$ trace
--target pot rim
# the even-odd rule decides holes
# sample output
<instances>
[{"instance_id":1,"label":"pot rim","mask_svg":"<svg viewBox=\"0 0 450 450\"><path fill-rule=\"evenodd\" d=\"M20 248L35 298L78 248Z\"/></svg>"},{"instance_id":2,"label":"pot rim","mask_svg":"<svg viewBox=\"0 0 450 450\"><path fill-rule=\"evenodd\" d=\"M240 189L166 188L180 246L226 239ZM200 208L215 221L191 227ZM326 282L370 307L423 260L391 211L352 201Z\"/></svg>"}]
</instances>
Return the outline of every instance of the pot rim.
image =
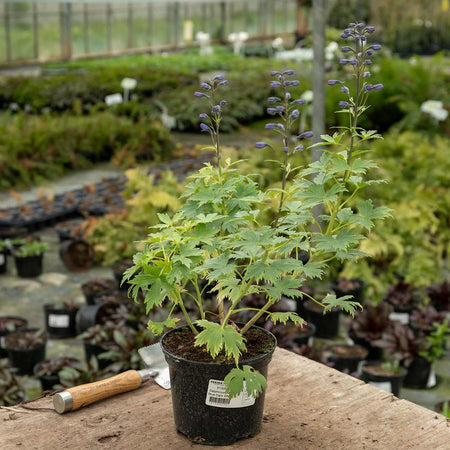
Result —
<instances>
[{"instance_id":1,"label":"pot rim","mask_svg":"<svg viewBox=\"0 0 450 450\"><path fill-rule=\"evenodd\" d=\"M181 329L189 327L187 325L184 325L171 329L163 334L160 341L161 348L163 352L166 357L168 356L178 362L187 362L190 364L201 366L207 365L208 366L220 366L224 367L228 366L232 367L236 367L235 362L224 363L212 362L203 362L190 360L179 356L175 355L167 350L164 346L164 342L167 338L168 335ZM277 340L273 333L263 328L253 324L251 328L255 328L260 330L272 338L273 342L273 348L269 351L251 358L242 360L239 360L238 365L250 365L264 358L269 356L271 357L277 346ZM243 325L244 324L236 323L239 325Z\"/></svg>"}]
</instances>

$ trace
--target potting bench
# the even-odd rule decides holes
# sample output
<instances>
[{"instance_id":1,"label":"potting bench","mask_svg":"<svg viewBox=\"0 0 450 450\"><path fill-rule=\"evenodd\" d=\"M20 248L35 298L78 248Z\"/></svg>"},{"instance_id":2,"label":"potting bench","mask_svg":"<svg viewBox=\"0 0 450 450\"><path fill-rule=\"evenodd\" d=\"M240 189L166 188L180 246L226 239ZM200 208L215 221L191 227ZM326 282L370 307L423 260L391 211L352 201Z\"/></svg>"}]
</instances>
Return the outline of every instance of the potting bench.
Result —
<instances>
[{"instance_id":1,"label":"potting bench","mask_svg":"<svg viewBox=\"0 0 450 450\"><path fill-rule=\"evenodd\" d=\"M367 449L385 450L420 449L446 450L450 449L450 421L443 416L385 392L335 370L282 349L276 349L269 370L269 387L267 392L262 432L254 438L242 440L227 448L270 449ZM26 410L18 406L11 409L0 409L0 449L89 449L105 447L111 449L187 449L195 446L174 430L170 392L162 389L151 381L137 390L111 398L74 412L60 415L50 410ZM28 404L33 407L52 408L52 399L46 398Z\"/></svg>"}]
</instances>

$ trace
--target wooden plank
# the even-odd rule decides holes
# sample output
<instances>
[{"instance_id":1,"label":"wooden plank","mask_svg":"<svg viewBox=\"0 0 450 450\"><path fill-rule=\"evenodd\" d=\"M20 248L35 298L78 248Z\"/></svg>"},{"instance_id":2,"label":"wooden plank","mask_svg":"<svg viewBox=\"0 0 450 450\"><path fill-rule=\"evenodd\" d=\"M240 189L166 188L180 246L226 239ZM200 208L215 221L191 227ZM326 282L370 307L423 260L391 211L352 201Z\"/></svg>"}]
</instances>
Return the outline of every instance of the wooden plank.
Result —
<instances>
[{"instance_id":1,"label":"wooden plank","mask_svg":"<svg viewBox=\"0 0 450 450\"><path fill-rule=\"evenodd\" d=\"M445 417L404 400L400 400L385 392L325 366L278 348L269 367L269 386L266 396L264 420L261 434L251 439L244 439L226 449L259 449L346 450L350 449L367 450L388 450L421 449L448 450L450 441L450 423ZM193 447L184 437L176 432L173 425L170 394L150 381L138 390L120 395L71 413L60 415L50 410L14 412L4 409L0 409L0 448L48 449L95 448L105 445L110 449L163 449L180 450ZM32 403L33 406L52 407L51 399L43 399Z\"/></svg>"}]
</instances>

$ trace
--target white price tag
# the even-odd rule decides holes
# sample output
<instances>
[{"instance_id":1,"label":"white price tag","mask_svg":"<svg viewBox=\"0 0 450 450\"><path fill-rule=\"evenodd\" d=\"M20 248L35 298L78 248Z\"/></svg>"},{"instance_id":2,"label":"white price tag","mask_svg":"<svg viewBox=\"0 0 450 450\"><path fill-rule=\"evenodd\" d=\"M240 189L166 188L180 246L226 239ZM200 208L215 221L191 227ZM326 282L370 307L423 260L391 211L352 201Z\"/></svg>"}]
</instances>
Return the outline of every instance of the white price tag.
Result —
<instances>
[{"instance_id":1,"label":"white price tag","mask_svg":"<svg viewBox=\"0 0 450 450\"><path fill-rule=\"evenodd\" d=\"M69 326L70 320L70 316L68 315L53 314L49 314L48 319L48 324L50 327L57 328L66 328Z\"/></svg>"},{"instance_id":2,"label":"white price tag","mask_svg":"<svg viewBox=\"0 0 450 450\"><path fill-rule=\"evenodd\" d=\"M377 382L369 381L368 384L369 384L385 391L389 393L392 393L392 389L391 382Z\"/></svg>"},{"instance_id":3,"label":"white price tag","mask_svg":"<svg viewBox=\"0 0 450 450\"><path fill-rule=\"evenodd\" d=\"M226 387L224 382L220 380L215 380L211 379L209 381L205 404L210 406L222 408L241 408L253 405L255 402L255 398L252 396L248 396L248 395L245 389L245 381L244 384L244 391L238 396L230 400L226 391Z\"/></svg>"},{"instance_id":4,"label":"white price tag","mask_svg":"<svg viewBox=\"0 0 450 450\"><path fill-rule=\"evenodd\" d=\"M408 325L409 323L409 314L407 313L401 313L393 312L389 314L389 319L395 321L395 320L398 321L404 325Z\"/></svg>"},{"instance_id":5,"label":"white price tag","mask_svg":"<svg viewBox=\"0 0 450 450\"><path fill-rule=\"evenodd\" d=\"M5 262L5 255L2 253L0 253L0 265L3 265Z\"/></svg>"},{"instance_id":6,"label":"white price tag","mask_svg":"<svg viewBox=\"0 0 450 450\"><path fill-rule=\"evenodd\" d=\"M436 384L436 379L434 363L432 363L430 370L430 371L426 386L427 388L431 388L435 386Z\"/></svg>"}]
</instances>

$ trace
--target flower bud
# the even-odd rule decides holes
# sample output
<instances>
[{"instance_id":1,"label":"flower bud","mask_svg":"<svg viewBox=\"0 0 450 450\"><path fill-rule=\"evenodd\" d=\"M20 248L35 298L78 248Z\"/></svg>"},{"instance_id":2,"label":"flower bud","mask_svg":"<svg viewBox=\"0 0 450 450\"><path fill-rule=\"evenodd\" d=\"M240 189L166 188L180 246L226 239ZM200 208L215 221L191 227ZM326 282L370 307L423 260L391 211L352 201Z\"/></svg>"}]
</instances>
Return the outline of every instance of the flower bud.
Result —
<instances>
[{"instance_id":1,"label":"flower bud","mask_svg":"<svg viewBox=\"0 0 450 450\"><path fill-rule=\"evenodd\" d=\"M345 101L340 101L339 103L339 107L343 109L348 107L349 105L349 103Z\"/></svg>"},{"instance_id":2,"label":"flower bud","mask_svg":"<svg viewBox=\"0 0 450 450\"><path fill-rule=\"evenodd\" d=\"M301 133L298 137L298 139L305 139L312 138L313 136L313 132L311 131L305 131Z\"/></svg>"},{"instance_id":3,"label":"flower bud","mask_svg":"<svg viewBox=\"0 0 450 450\"><path fill-rule=\"evenodd\" d=\"M207 90L211 89L211 86L207 83L202 83L201 82L200 87L203 89Z\"/></svg>"},{"instance_id":4,"label":"flower bud","mask_svg":"<svg viewBox=\"0 0 450 450\"><path fill-rule=\"evenodd\" d=\"M194 92L194 96L198 98L205 97L209 98L209 96L204 93L200 92Z\"/></svg>"},{"instance_id":5,"label":"flower bud","mask_svg":"<svg viewBox=\"0 0 450 450\"><path fill-rule=\"evenodd\" d=\"M342 83L338 80L328 80L328 85L333 86L339 84L340 84Z\"/></svg>"},{"instance_id":6,"label":"flower bud","mask_svg":"<svg viewBox=\"0 0 450 450\"><path fill-rule=\"evenodd\" d=\"M281 99L277 97L269 97L267 100L267 101L269 104L273 104L278 102L282 100Z\"/></svg>"}]
</instances>

